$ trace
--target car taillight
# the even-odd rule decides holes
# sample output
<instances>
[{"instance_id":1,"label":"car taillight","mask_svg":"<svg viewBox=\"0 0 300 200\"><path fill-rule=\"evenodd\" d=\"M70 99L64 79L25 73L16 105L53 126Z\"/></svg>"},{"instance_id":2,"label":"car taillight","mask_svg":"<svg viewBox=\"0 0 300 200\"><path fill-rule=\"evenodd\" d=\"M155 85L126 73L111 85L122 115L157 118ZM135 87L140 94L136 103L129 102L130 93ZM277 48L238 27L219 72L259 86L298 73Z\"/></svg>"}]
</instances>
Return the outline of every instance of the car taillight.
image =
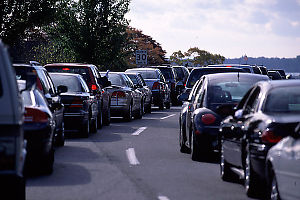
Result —
<instances>
[{"instance_id":1,"label":"car taillight","mask_svg":"<svg viewBox=\"0 0 300 200\"><path fill-rule=\"evenodd\" d=\"M35 122L43 123L48 122L48 115L44 112L35 108L31 108L27 107L25 109L25 123L37 123Z\"/></svg>"},{"instance_id":2,"label":"car taillight","mask_svg":"<svg viewBox=\"0 0 300 200\"><path fill-rule=\"evenodd\" d=\"M75 97L72 102L70 106L68 107L78 108L82 108L83 106L83 100L79 97Z\"/></svg>"},{"instance_id":3,"label":"car taillight","mask_svg":"<svg viewBox=\"0 0 300 200\"><path fill-rule=\"evenodd\" d=\"M115 91L112 93L112 97L114 97L117 98L115 97L122 98L126 97L126 93L122 91Z\"/></svg>"},{"instance_id":4,"label":"car taillight","mask_svg":"<svg viewBox=\"0 0 300 200\"><path fill-rule=\"evenodd\" d=\"M212 124L216 121L216 117L212 114L206 113L208 114L204 114L201 116L201 120L203 124L208 125Z\"/></svg>"},{"instance_id":5,"label":"car taillight","mask_svg":"<svg viewBox=\"0 0 300 200\"><path fill-rule=\"evenodd\" d=\"M92 90L97 90L98 88L96 87L98 86L93 84L91 87Z\"/></svg>"},{"instance_id":6,"label":"car taillight","mask_svg":"<svg viewBox=\"0 0 300 200\"><path fill-rule=\"evenodd\" d=\"M265 130L261 136L261 138L263 142L274 143L278 143L282 138L282 136L275 135L274 132L268 129L266 130Z\"/></svg>"},{"instance_id":7,"label":"car taillight","mask_svg":"<svg viewBox=\"0 0 300 200\"><path fill-rule=\"evenodd\" d=\"M62 68L63 71L69 71L71 69L67 68Z\"/></svg>"},{"instance_id":8,"label":"car taillight","mask_svg":"<svg viewBox=\"0 0 300 200\"><path fill-rule=\"evenodd\" d=\"M159 82L154 82L152 89L155 90L156 89L160 89L160 85Z\"/></svg>"}]
</instances>

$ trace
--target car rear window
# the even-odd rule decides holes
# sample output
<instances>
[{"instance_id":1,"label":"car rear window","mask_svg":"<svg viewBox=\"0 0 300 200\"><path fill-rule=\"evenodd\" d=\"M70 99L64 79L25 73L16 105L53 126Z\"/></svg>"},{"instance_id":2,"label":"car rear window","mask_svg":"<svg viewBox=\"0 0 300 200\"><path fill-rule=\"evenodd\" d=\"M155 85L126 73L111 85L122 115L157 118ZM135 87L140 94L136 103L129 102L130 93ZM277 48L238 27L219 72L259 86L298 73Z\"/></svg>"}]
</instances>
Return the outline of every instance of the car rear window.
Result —
<instances>
[{"instance_id":1,"label":"car rear window","mask_svg":"<svg viewBox=\"0 0 300 200\"><path fill-rule=\"evenodd\" d=\"M82 92L82 89L81 84L77 77L65 75L50 74L51 77L56 87L60 85L63 85L68 87L68 92Z\"/></svg>"},{"instance_id":2,"label":"car rear window","mask_svg":"<svg viewBox=\"0 0 300 200\"><path fill-rule=\"evenodd\" d=\"M93 76L92 73L88 67L82 67L64 66L58 66L52 67L52 66L50 67L46 67L47 71L50 72L68 73L80 74L86 82L89 85L94 84L94 81L93 81L91 76Z\"/></svg>"},{"instance_id":3,"label":"car rear window","mask_svg":"<svg viewBox=\"0 0 300 200\"><path fill-rule=\"evenodd\" d=\"M132 72L136 72L140 73L144 80L145 79L158 79L158 77L156 71L153 70L153 71L148 70L150 71L144 70L139 71L137 70L138 71L132 70L129 71Z\"/></svg>"},{"instance_id":4,"label":"car rear window","mask_svg":"<svg viewBox=\"0 0 300 200\"><path fill-rule=\"evenodd\" d=\"M188 88L192 88L197 81L198 80L204 75L209 74L219 73L234 72L246 72L242 69L236 68L231 68L227 67L229 68L206 68L208 69L203 68L197 69L193 69L187 81L186 86Z\"/></svg>"},{"instance_id":5,"label":"car rear window","mask_svg":"<svg viewBox=\"0 0 300 200\"><path fill-rule=\"evenodd\" d=\"M177 67L175 68L174 66L174 69L176 73L178 78L182 80L184 77L184 73L182 68Z\"/></svg>"},{"instance_id":6,"label":"car rear window","mask_svg":"<svg viewBox=\"0 0 300 200\"><path fill-rule=\"evenodd\" d=\"M164 75L165 79L174 79L174 75L171 68L163 67L159 67L161 68L158 68L162 73Z\"/></svg>"},{"instance_id":7,"label":"car rear window","mask_svg":"<svg viewBox=\"0 0 300 200\"><path fill-rule=\"evenodd\" d=\"M128 76L135 85L139 84L139 83L136 76L132 74L127 74Z\"/></svg>"},{"instance_id":8,"label":"car rear window","mask_svg":"<svg viewBox=\"0 0 300 200\"><path fill-rule=\"evenodd\" d=\"M300 113L300 93L299 86L293 86L291 87L285 87L275 88L270 91L267 97L267 100L265 104L265 109L263 110L267 113Z\"/></svg>"},{"instance_id":9,"label":"car rear window","mask_svg":"<svg viewBox=\"0 0 300 200\"><path fill-rule=\"evenodd\" d=\"M126 86L126 85L121 75L117 74L114 74L110 73L109 75L108 73L108 78L112 85L125 86Z\"/></svg>"}]
</instances>

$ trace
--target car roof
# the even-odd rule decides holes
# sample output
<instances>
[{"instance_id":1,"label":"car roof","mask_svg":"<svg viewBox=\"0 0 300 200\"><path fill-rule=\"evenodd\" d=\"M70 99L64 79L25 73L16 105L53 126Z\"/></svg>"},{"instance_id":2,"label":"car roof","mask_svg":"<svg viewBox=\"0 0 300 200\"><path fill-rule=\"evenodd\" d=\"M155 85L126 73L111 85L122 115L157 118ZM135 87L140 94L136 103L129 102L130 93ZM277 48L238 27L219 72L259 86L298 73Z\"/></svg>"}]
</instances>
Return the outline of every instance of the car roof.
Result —
<instances>
[{"instance_id":1,"label":"car roof","mask_svg":"<svg viewBox=\"0 0 300 200\"><path fill-rule=\"evenodd\" d=\"M212 74L202 75L205 76L210 81L212 81L218 79L226 78L226 79L230 78L234 81L235 77L237 79L248 79L255 78L259 79L259 78L267 80L271 80L267 77L269 76L258 74L246 73L232 72L230 73L220 73Z\"/></svg>"},{"instance_id":2,"label":"car roof","mask_svg":"<svg viewBox=\"0 0 300 200\"><path fill-rule=\"evenodd\" d=\"M131 71L150 71L159 70L155 68L145 67L147 68L135 68L127 69L126 72Z\"/></svg>"},{"instance_id":3,"label":"car roof","mask_svg":"<svg viewBox=\"0 0 300 200\"><path fill-rule=\"evenodd\" d=\"M50 64L46 64L45 67L51 67L62 66L77 67L81 67L96 66L92 64L76 63L52 63Z\"/></svg>"}]
</instances>

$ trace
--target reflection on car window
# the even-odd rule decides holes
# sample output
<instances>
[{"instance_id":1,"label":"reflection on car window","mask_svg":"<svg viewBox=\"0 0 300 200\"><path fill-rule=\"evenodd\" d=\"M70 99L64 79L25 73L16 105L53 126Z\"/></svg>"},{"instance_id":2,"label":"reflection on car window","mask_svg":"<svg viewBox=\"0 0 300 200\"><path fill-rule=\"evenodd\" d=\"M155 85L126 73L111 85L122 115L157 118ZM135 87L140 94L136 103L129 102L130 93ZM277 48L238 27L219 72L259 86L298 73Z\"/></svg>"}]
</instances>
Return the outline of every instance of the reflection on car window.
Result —
<instances>
[{"instance_id":1,"label":"reflection on car window","mask_svg":"<svg viewBox=\"0 0 300 200\"><path fill-rule=\"evenodd\" d=\"M159 68L163 75L164 75L165 79L174 79L173 72L172 74L172 69L170 68Z\"/></svg>"},{"instance_id":2,"label":"reflection on car window","mask_svg":"<svg viewBox=\"0 0 300 200\"><path fill-rule=\"evenodd\" d=\"M126 85L122 77L118 74L114 74L110 73L108 76L109 82L110 80L112 85L124 86Z\"/></svg>"},{"instance_id":3,"label":"reflection on car window","mask_svg":"<svg viewBox=\"0 0 300 200\"><path fill-rule=\"evenodd\" d=\"M277 113L282 113L286 112L291 113L299 113L300 111L300 92L299 87L293 86L295 87L291 87L287 88L285 87L275 88L270 91L267 97L267 100L265 104L265 108L264 111L268 113L268 112Z\"/></svg>"},{"instance_id":4,"label":"reflection on car window","mask_svg":"<svg viewBox=\"0 0 300 200\"><path fill-rule=\"evenodd\" d=\"M82 92L82 91L81 85L77 77L65 75L55 75L51 74L51 77L56 87L60 85L63 85L68 87L68 92Z\"/></svg>"}]
</instances>

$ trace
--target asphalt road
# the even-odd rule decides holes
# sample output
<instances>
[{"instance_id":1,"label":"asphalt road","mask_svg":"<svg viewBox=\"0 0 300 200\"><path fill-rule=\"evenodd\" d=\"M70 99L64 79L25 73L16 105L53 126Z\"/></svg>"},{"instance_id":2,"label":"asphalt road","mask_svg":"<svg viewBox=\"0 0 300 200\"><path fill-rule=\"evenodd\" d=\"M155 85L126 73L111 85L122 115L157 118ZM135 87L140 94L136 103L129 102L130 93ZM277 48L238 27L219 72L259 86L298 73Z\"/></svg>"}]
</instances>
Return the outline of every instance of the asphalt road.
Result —
<instances>
[{"instance_id":1,"label":"asphalt road","mask_svg":"<svg viewBox=\"0 0 300 200\"><path fill-rule=\"evenodd\" d=\"M68 138L64 147L57 148L55 154L54 173L48 176L32 176L27 179L26 194L27 200L145 200L189 200L210 199L217 200L221 199L236 200L248 199L241 183L233 183L223 182L219 176L219 166L217 160L202 162L192 161L189 154L180 153L178 142L179 127L178 122L180 107L171 107L172 109L163 111L155 110L150 114L146 114L143 119L124 122L118 118L113 119L111 125L98 130L97 134L93 134L88 138L79 138L75 136Z\"/></svg>"}]
</instances>

